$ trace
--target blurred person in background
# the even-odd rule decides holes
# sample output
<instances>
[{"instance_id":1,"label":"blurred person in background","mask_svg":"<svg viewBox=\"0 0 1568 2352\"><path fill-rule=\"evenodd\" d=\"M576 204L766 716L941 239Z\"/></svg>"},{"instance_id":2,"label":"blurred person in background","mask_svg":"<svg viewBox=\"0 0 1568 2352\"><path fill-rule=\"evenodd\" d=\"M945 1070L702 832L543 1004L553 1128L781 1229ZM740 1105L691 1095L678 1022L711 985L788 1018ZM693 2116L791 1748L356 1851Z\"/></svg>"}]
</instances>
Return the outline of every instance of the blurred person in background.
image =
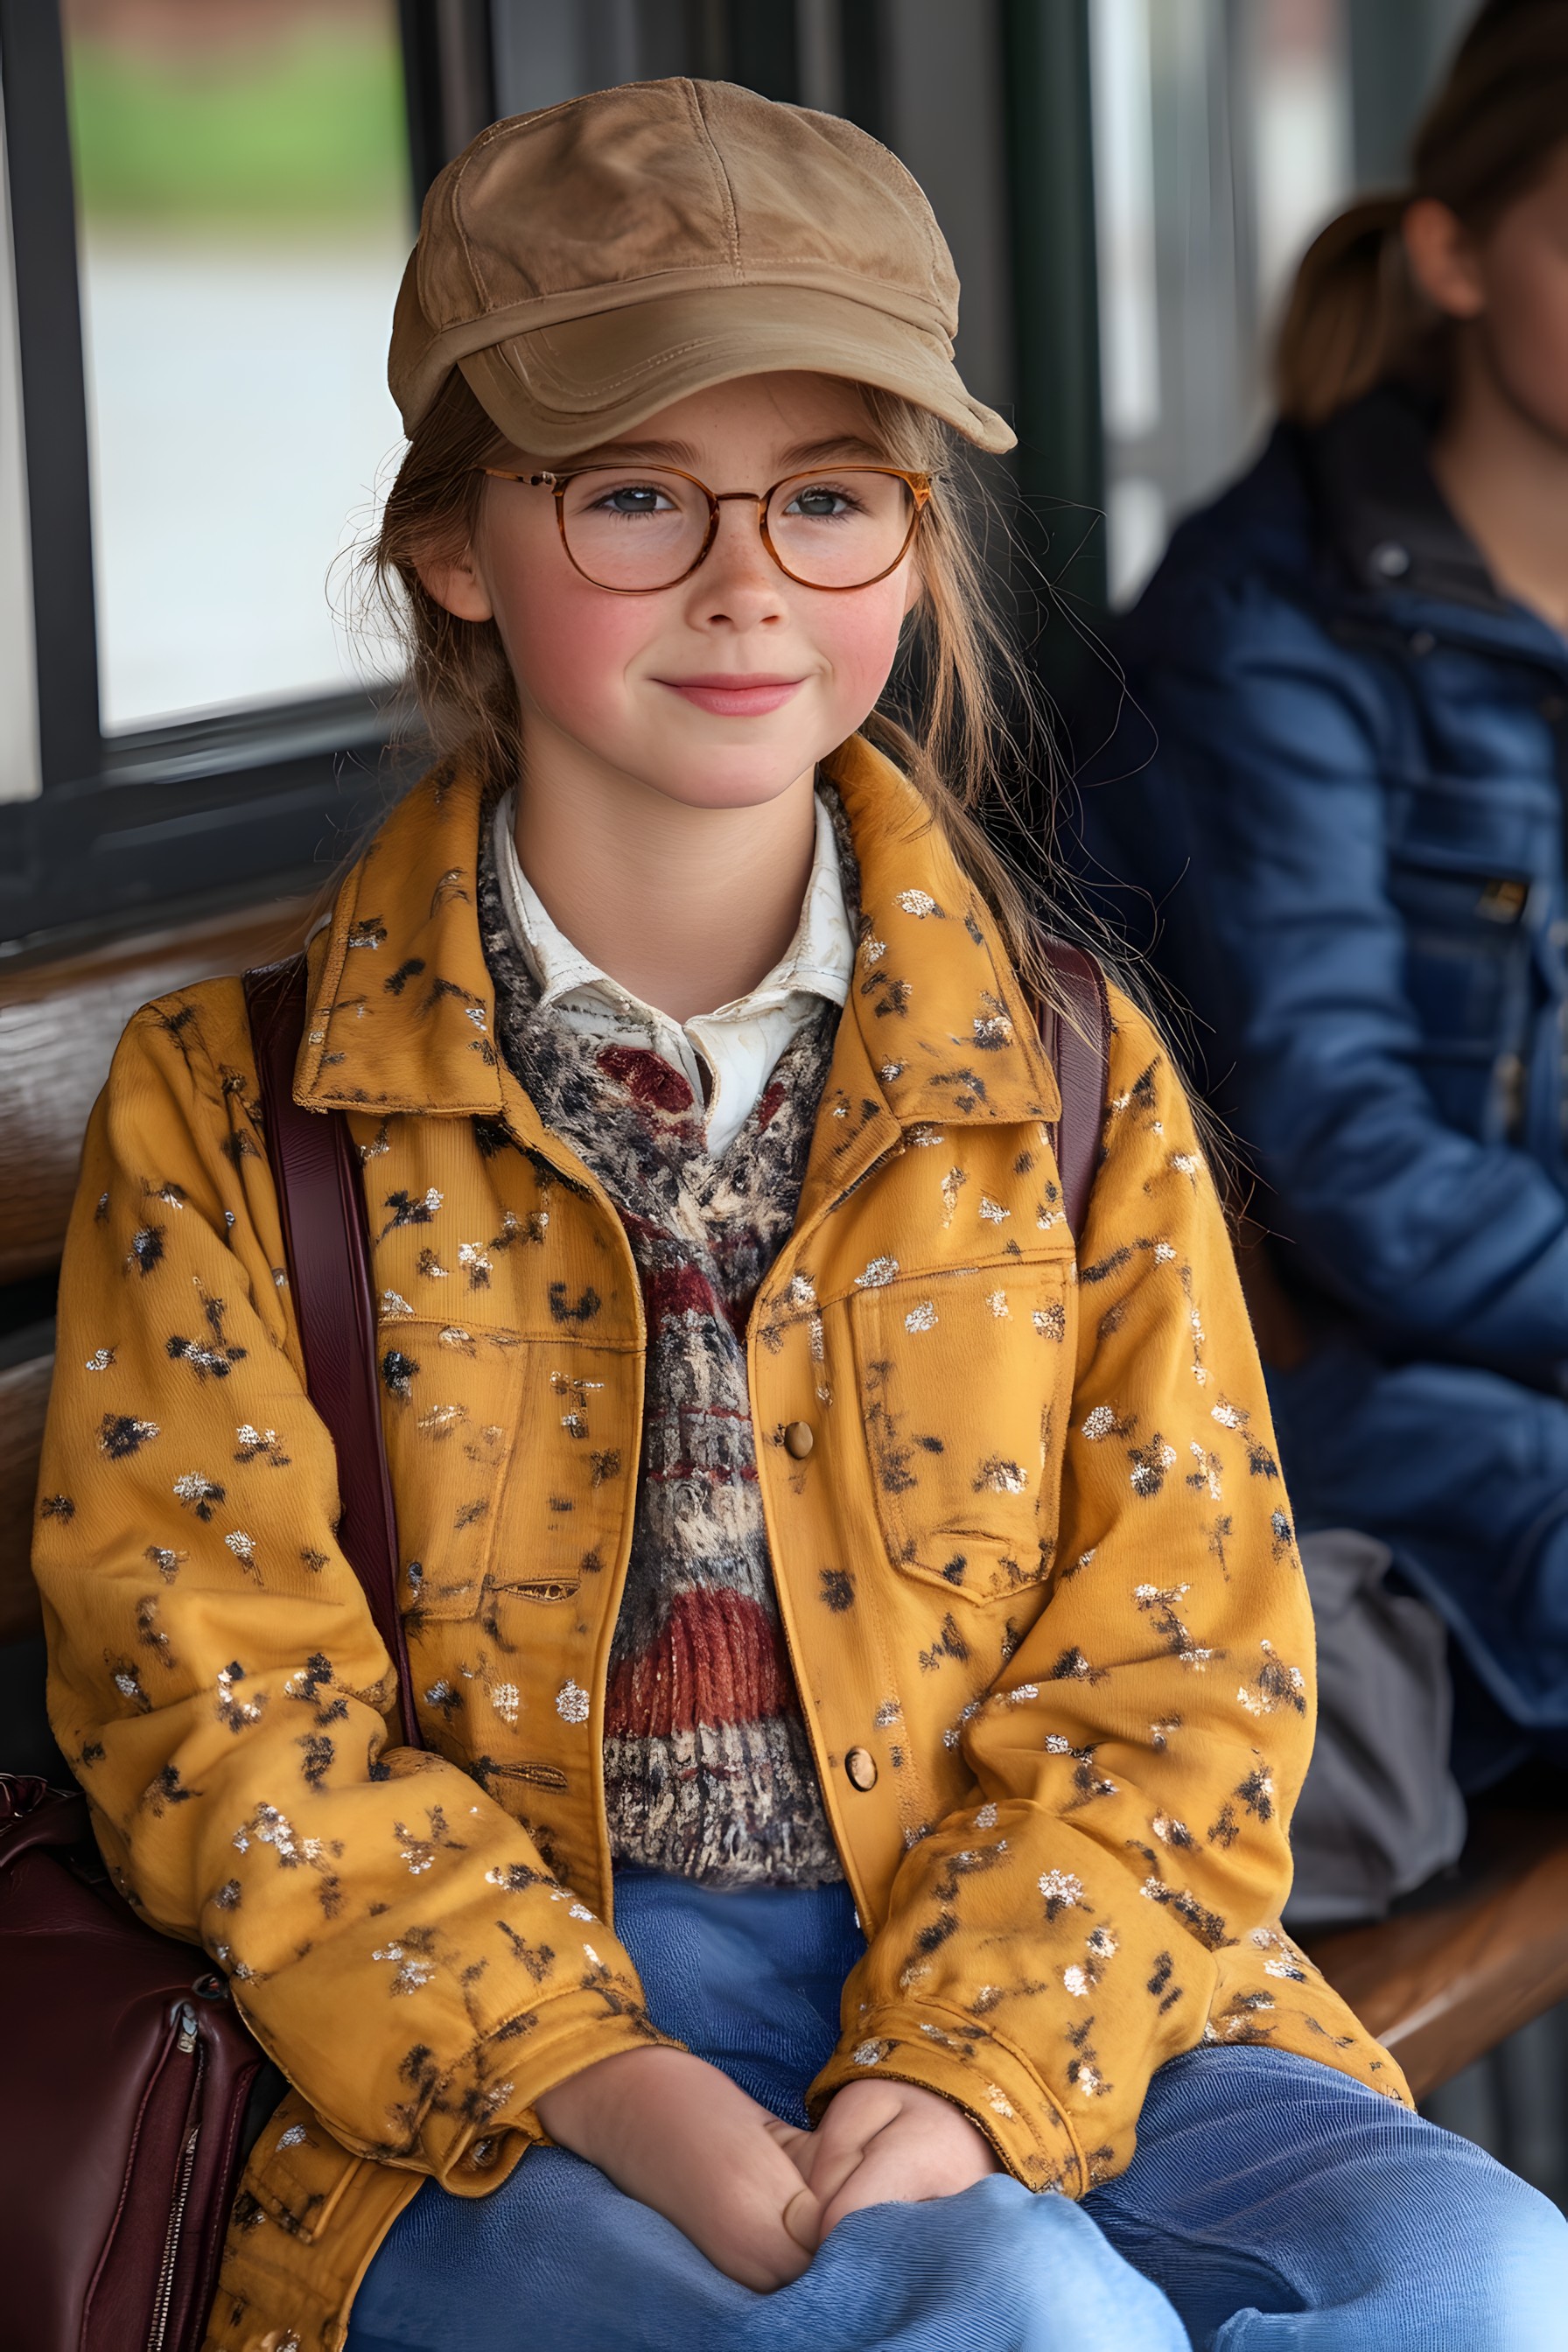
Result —
<instances>
[{"instance_id":1,"label":"blurred person in background","mask_svg":"<svg viewBox=\"0 0 1568 2352\"><path fill-rule=\"evenodd\" d=\"M1445 1634L1454 1670L1453 1769L1469 1793L1495 1785L1528 1759L1568 1765L1568 936L1563 795L1568 767L1568 15L1561 0L1510 0L1481 10L1414 141L1410 187L1355 204L1323 231L1302 263L1278 346L1279 425L1254 469L1183 528L1116 643L1130 698L1108 760L1083 801L1089 871L1194 1011L1209 1095L1258 1178L1248 1287L1320 1624L1321 1740L1297 1823L1298 1924L1376 1913L1458 1852L1464 1817L1451 1777Z\"/></svg>"}]
</instances>

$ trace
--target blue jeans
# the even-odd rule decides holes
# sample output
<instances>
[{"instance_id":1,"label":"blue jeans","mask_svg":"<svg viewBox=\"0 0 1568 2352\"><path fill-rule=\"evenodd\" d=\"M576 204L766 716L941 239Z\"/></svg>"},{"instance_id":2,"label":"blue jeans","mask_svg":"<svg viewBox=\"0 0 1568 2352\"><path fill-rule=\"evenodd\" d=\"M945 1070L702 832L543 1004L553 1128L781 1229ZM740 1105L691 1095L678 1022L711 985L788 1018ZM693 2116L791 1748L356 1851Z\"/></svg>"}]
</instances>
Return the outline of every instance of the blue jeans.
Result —
<instances>
[{"instance_id":1,"label":"blue jeans","mask_svg":"<svg viewBox=\"0 0 1568 2352\"><path fill-rule=\"evenodd\" d=\"M1568 2225L1549 2202L1479 2150L1325 2067L1268 2049L1202 2048L1161 2068L1149 2087L1132 2166L1079 2205L995 2176L947 2200L868 2209L842 2222L800 2280L771 2295L755 2294L719 2273L673 2226L563 2149L534 2149L493 2195L472 2200L425 2184L374 2258L356 2302L346 2352L1560 2352L1568 2343ZM803 2094L837 2040L839 1989L864 1946L844 1888L718 1894L684 1880L626 1872L616 1879L616 1927L640 1969L655 2019L777 2113L804 2124Z\"/></svg>"}]
</instances>

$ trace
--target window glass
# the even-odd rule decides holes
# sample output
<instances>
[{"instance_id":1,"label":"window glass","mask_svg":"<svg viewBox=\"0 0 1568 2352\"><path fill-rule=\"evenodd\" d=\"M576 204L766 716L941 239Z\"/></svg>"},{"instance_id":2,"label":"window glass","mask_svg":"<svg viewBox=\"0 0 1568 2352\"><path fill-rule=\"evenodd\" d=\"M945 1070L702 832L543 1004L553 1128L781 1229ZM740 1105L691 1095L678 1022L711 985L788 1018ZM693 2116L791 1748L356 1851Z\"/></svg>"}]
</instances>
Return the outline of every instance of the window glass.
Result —
<instances>
[{"instance_id":1,"label":"window glass","mask_svg":"<svg viewBox=\"0 0 1568 2352\"><path fill-rule=\"evenodd\" d=\"M1476 3L1472 0L1089 0L1109 580L1114 604L1133 600L1162 554L1172 523L1242 468L1270 420L1268 358L1300 257L1319 229L1359 188L1390 188L1405 178L1408 136Z\"/></svg>"},{"instance_id":2,"label":"window glass","mask_svg":"<svg viewBox=\"0 0 1568 2352\"><path fill-rule=\"evenodd\" d=\"M368 521L377 470L400 432L384 383L385 351L397 281L411 241L411 201L395 0L66 0L63 8L76 179L91 454L101 713L109 733L181 716L340 691L353 680L353 653L334 618L333 560Z\"/></svg>"},{"instance_id":3,"label":"window glass","mask_svg":"<svg viewBox=\"0 0 1568 2352\"><path fill-rule=\"evenodd\" d=\"M1172 520L1239 468L1267 416L1265 353L1279 303L1304 245L1349 193L1351 79L1345 32L1346 0L1091 0L1090 20L1109 576L1114 604L1134 598L1162 552Z\"/></svg>"},{"instance_id":4,"label":"window glass","mask_svg":"<svg viewBox=\"0 0 1568 2352\"><path fill-rule=\"evenodd\" d=\"M1269 421L1268 358L1279 319L1304 247L1357 188L1396 185L1405 173L1407 136L1475 0L1089 0L1109 573L1113 603L1133 599L1162 553L1172 523L1242 468Z\"/></svg>"}]
</instances>

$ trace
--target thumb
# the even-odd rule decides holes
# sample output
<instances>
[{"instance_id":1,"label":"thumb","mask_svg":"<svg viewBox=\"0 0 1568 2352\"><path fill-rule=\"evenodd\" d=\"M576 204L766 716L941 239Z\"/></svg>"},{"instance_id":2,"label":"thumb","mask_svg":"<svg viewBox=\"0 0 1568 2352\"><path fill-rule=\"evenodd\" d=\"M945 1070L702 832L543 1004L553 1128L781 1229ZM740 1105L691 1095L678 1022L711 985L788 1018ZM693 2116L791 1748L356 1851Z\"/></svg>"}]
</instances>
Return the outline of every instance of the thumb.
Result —
<instances>
[{"instance_id":1,"label":"thumb","mask_svg":"<svg viewBox=\"0 0 1568 2352\"><path fill-rule=\"evenodd\" d=\"M808 2187L804 2186L793 2195L784 2208L782 2217L786 2234L805 2252L813 2254L818 2246L822 2209L819 2200Z\"/></svg>"}]
</instances>

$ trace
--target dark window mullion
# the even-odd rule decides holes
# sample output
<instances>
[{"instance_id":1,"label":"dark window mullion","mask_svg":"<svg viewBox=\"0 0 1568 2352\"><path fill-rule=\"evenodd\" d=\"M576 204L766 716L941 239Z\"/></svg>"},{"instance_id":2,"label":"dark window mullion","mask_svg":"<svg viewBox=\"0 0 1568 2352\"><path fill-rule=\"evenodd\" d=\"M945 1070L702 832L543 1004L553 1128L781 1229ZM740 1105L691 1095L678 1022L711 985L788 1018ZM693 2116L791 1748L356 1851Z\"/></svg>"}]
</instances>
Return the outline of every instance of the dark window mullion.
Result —
<instances>
[{"instance_id":1,"label":"dark window mullion","mask_svg":"<svg viewBox=\"0 0 1568 2352\"><path fill-rule=\"evenodd\" d=\"M843 111L847 118L878 139L885 138L888 113L886 79L888 44L880 0L840 0L840 29L843 88Z\"/></svg>"},{"instance_id":2,"label":"dark window mullion","mask_svg":"<svg viewBox=\"0 0 1568 2352\"><path fill-rule=\"evenodd\" d=\"M398 0L413 186L416 211L438 171L496 116L495 68L489 0Z\"/></svg>"},{"instance_id":3,"label":"dark window mullion","mask_svg":"<svg viewBox=\"0 0 1568 2352\"><path fill-rule=\"evenodd\" d=\"M1015 462L1033 552L1056 590L1101 606L1105 597L1104 540L1100 524L1104 490L1088 0L1003 0L1014 263L1017 455Z\"/></svg>"},{"instance_id":4,"label":"dark window mullion","mask_svg":"<svg viewBox=\"0 0 1568 2352\"><path fill-rule=\"evenodd\" d=\"M88 432L70 133L60 18L55 0L0 0L0 74L3 78L28 491L41 774L45 789L97 773L101 759Z\"/></svg>"}]
</instances>

